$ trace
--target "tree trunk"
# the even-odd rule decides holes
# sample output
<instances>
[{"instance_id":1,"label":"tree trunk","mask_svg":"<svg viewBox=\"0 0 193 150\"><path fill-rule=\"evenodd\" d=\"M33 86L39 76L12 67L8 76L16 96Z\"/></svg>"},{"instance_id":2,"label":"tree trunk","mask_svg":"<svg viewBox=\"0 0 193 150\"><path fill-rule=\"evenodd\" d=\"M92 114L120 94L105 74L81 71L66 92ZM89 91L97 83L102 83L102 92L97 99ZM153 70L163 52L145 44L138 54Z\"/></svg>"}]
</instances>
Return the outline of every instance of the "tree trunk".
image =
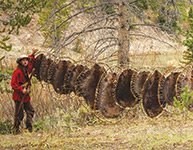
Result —
<instances>
[{"instance_id":1,"label":"tree trunk","mask_svg":"<svg viewBox=\"0 0 193 150\"><path fill-rule=\"evenodd\" d=\"M128 28L129 19L127 7L125 0L117 0L117 1L119 4L119 9L118 11L119 15L118 20L119 24L118 35L118 40L119 44L118 49L118 64L122 64L121 65L125 64L129 64L129 58L128 54L130 46L130 40Z\"/></svg>"}]
</instances>

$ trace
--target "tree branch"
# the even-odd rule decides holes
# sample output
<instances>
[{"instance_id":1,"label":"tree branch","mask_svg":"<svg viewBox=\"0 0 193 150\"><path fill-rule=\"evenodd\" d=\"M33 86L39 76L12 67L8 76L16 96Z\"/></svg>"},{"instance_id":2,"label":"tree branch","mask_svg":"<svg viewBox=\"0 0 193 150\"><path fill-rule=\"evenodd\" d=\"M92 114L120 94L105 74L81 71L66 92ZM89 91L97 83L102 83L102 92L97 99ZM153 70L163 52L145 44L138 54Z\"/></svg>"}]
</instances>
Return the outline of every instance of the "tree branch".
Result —
<instances>
[{"instance_id":1,"label":"tree branch","mask_svg":"<svg viewBox=\"0 0 193 150\"><path fill-rule=\"evenodd\" d=\"M64 6L53 12L49 18L47 20L41 27L36 30L37 32L39 30L47 24L48 22L53 16L64 8L68 7L69 6L78 0L73 0L73 1L68 4L67 4Z\"/></svg>"},{"instance_id":2,"label":"tree branch","mask_svg":"<svg viewBox=\"0 0 193 150\"><path fill-rule=\"evenodd\" d=\"M95 59L95 60L105 51L109 48L113 47L118 45L118 43L112 43L114 44L110 44L102 48L101 47L101 51L100 49L99 52L91 59Z\"/></svg>"},{"instance_id":3,"label":"tree branch","mask_svg":"<svg viewBox=\"0 0 193 150\"><path fill-rule=\"evenodd\" d=\"M172 47L174 47L174 46L167 42L154 37L149 35L143 34L129 34L132 36L140 36L153 39L166 44Z\"/></svg>"},{"instance_id":4,"label":"tree branch","mask_svg":"<svg viewBox=\"0 0 193 150\"><path fill-rule=\"evenodd\" d=\"M113 30L117 30L117 28L113 27L97 27L99 28L95 28L84 31L83 30L79 32L75 32L72 34L70 34L72 35L68 37L67 40L64 41L66 41L70 39L71 37L76 36L75 38L74 38L69 42L65 44L62 44L62 47L64 47L70 44L75 40L77 36L83 33L86 33L95 31L103 29Z\"/></svg>"},{"instance_id":5,"label":"tree branch","mask_svg":"<svg viewBox=\"0 0 193 150\"><path fill-rule=\"evenodd\" d=\"M65 23L74 17L79 15L80 14L89 10L92 9L103 6L104 5L108 4L112 4L113 3L112 2L108 2L104 3L97 5L92 6L88 8L86 8L78 12L71 16L70 16L66 19L60 24L55 28L58 28ZM113 4L115 4L117 5L117 3L114 3ZM52 32L52 31L51 30L51 32Z\"/></svg>"}]
</instances>

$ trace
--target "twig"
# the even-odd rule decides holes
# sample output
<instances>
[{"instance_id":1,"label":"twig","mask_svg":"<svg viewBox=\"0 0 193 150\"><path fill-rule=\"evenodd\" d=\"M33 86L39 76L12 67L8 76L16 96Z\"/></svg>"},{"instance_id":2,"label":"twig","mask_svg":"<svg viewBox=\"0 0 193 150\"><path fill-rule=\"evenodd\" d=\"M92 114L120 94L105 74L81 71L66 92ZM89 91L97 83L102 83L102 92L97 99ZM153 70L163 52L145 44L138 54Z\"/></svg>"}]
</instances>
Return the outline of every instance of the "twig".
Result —
<instances>
[{"instance_id":1,"label":"twig","mask_svg":"<svg viewBox=\"0 0 193 150\"><path fill-rule=\"evenodd\" d=\"M69 6L76 1L78 0L73 0L73 1L66 5L53 12L51 15L41 27L36 30L36 33L38 31L48 23L48 22L53 16L64 8L68 7Z\"/></svg>"},{"instance_id":2,"label":"twig","mask_svg":"<svg viewBox=\"0 0 193 150\"><path fill-rule=\"evenodd\" d=\"M152 36L144 34L129 34L132 36L140 36L153 39L166 44L174 48L176 48L174 46L165 41L164 41Z\"/></svg>"}]
</instances>

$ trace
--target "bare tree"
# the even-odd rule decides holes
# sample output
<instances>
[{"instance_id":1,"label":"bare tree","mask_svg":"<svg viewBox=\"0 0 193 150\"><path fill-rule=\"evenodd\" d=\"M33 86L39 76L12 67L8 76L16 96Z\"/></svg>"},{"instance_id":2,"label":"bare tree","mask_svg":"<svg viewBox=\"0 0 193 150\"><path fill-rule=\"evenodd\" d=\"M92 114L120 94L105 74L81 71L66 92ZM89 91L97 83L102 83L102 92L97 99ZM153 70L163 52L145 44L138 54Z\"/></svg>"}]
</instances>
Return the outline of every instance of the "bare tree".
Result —
<instances>
[{"instance_id":1,"label":"bare tree","mask_svg":"<svg viewBox=\"0 0 193 150\"><path fill-rule=\"evenodd\" d=\"M48 20L54 17L54 13L58 13L62 9L67 7L71 7L71 12L66 19L62 21L62 23L55 27L55 29L60 28L63 24L68 23L68 25L63 32L63 36L55 46L55 47L50 50L53 53L60 53L62 50L67 51L73 47L72 45L78 40L81 40L82 45L83 49L85 55L83 59L89 60L106 61L117 59L118 64L129 64L129 53L131 42L131 37L141 37L150 38L162 42L171 46L168 42L160 38L160 34L167 33L168 37L173 37L170 35L177 35L171 27L180 19L180 12L178 8L178 3L181 2L187 3L189 1L183 0L163 0L159 1L151 0L145 0L146 4L148 5L153 2L157 4L158 7L156 11L159 13L161 19L157 24L153 23L147 23L148 18L144 13L143 9L140 8L139 5L141 1L137 0L101 0L95 1L93 0L87 1L86 5L76 0L72 0L64 4L61 8L57 10L50 16ZM145 26L153 29L157 34L156 36L148 35L147 33L143 33L139 28ZM47 22L46 22L42 27L47 25ZM52 34L53 30L47 34ZM165 16L162 20L162 16Z\"/></svg>"}]
</instances>

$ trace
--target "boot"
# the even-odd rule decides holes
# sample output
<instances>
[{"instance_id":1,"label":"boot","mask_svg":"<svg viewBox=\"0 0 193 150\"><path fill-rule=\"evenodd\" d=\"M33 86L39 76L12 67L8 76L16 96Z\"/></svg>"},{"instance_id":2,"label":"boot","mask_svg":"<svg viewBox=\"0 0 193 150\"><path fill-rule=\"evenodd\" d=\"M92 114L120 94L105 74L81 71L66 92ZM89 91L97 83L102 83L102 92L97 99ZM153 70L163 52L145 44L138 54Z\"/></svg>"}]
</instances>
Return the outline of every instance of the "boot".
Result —
<instances>
[{"instance_id":1,"label":"boot","mask_svg":"<svg viewBox=\"0 0 193 150\"><path fill-rule=\"evenodd\" d=\"M26 123L26 128L31 134L33 131L33 129L31 124L30 123Z\"/></svg>"},{"instance_id":2,"label":"boot","mask_svg":"<svg viewBox=\"0 0 193 150\"><path fill-rule=\"evenodd\" d=\"M13 134L16 135L21 133L19 128L20 122L16 120L14 122L14 127Z\"/></svg>"}]
</instances>

